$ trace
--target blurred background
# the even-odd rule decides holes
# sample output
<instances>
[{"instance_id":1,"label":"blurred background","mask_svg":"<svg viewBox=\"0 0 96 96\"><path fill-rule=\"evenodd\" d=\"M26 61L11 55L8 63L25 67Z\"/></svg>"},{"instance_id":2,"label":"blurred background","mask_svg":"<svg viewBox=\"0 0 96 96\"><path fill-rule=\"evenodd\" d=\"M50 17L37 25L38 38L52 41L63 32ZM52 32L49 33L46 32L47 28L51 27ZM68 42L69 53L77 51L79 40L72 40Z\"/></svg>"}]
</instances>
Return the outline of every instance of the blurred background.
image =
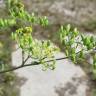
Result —
<instances>
[{"instance_id":1,"label":"blurred background","mask_svg":"<svg viewBox=\"0 0 96 96\"><path fill-rule=\"evenodd\" d=\"M24 3L26 10L30 13L34 12L37 16L47 16L49 20L49 26L45 28L37 27L34 33L34 37L39 39L44 38L52 40L55 44L59 45L57 37L56 38L57 32L61 24L62 25L70 24L74 27L77 27L79 31L83 33L83 32L95 34L96 32L96 0L22 0L23 4ZM0 74L0 96L22 96L18 93L20 93L20 86L23 85L24 78L17 77L16 73L12 72L4 74ZM14 45L11 39L10 35L11 33L9 28L7 31L2 29L1 31L0 29L0 63L9 64L10 67L12 65L11 60L11 55L13 48L14 50ZM4 2L3 0L0 0L0 18L8 16L7 15L7 13ZM95 84L92 82L91 81L89 87L90 87L87 91L86 95L77 95L80 96L94 96L91 94L92 92L92 90L91 89L95 90L96 86L93 86ZM70 96L68 95L62 95L59 90L59 95L55 95L58 96ZM56 96L54 95L49 95L52 96ZM76 96L74 95L69 95L72 96ZM61 90L63 91L62 87ZM88 79L87 77L86 81ZM19 82L20 84L17 83ZM33 95L36 96L38 95ZM23 82L22 80L23 78ZM90 86L91 84L92 86ZM28 96L30 96L29 94Z\"/></svg>"}]
</instances>

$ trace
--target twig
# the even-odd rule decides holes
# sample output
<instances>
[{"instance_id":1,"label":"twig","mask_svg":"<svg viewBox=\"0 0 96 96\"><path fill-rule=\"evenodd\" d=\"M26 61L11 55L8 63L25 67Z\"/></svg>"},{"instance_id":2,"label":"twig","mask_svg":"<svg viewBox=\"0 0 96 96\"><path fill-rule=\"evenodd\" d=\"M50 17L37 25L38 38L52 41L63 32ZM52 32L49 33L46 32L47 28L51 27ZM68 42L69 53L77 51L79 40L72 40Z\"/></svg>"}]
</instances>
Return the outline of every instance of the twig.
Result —
<instances>
[{"instance_id":1,"label":"twig","mask_svg":"<svg viewBox=\"0 0 96 96\"><path fill-rule=\"evenodd\" d=\"M29 66L38 65L41 63L39 62L33 62L29 64L25 64L27 65L23 64L23 67L22 64L20 66L11 68L12 69L7 69L0 72L0 74L3 73L4 73L17 70L18 69ZM69 57L66 57L62 58L55 59L55 60L59 61L57 60L67 59ZM44 62L50 62L54 60L48 60ZM28 60L28 56L25 61L23 62L26 62Z\"/></svg>"},{"instance_id":2,"label":"twig","mask_svg":"<svg viewBox=\"0 0 96 96\"><path fill-rule=\"evenodd\" d=\"M22 48L22 67L25 63L24 62L24 50Z\"/></svg>"},{"instance_id":3,"label":"twig","mask_svg":"<svg viewBox=\"0 0 96 96\"><path fill-rule=\"evenodd\" d=\"M17 70L18 69L29 66L38 65L42 64L40 63L42 62L36 62L36 61L29 64L25 64L26 62L30 57L29 55L24 61L23 64L19 65L21 66L11 68L11 69L2 70L0 73L0 74L3 73L4 73ZM57 61L69 58L68 56L64 57L55 59ZM54 60L47 60L44 62L52 62ZM76 53L77 55L80 51Z\"/></svg>"}]
</instances>

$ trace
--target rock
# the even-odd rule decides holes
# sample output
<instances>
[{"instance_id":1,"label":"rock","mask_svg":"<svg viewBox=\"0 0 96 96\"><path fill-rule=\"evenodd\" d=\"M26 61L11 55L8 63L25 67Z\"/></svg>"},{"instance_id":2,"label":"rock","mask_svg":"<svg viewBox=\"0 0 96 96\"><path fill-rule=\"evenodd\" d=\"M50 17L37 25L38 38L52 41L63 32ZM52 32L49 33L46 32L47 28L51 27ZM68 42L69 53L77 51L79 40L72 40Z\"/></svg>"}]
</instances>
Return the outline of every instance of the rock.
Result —
<instances>
[{"instance_id":1,"label":"rock","mask_svg":"<svg viewBox=\"0 0 96 96\"><path fill-rule=\"evenodd\" d=\"M16 70L15 72L17 75L18 76L26 79L25 83L21 86L20 91L21 89L20 96L51 96L87 96L87 91L89 88L88 83L89 85L89 82L85 72L84 72L80 66L76 65L73 64L70 60L66 59L66 60L57 61L56 65L56 69L52 71L53 70L42 71L42 69L40 65L36 66L33 66L20 69ZM21 62L22 58L22 56L20 48L19 50L12 53L12 62L14 66L18 66ZM58 58L65 57L65 54L61 53L56 54L56 56L54 57ZM29 61L27 63L31 61L29 59Z\"/></svg>"}]
</instances>

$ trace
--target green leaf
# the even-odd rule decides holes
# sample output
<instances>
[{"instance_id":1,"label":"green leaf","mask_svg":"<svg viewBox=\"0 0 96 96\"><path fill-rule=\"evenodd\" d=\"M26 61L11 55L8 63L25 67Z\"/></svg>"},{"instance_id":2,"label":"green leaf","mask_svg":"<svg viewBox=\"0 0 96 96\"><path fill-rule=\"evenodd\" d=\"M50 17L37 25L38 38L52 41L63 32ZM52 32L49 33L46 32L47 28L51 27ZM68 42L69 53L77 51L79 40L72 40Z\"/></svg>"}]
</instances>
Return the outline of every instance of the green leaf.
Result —
<instances>
[{"instance_id":1,"label":"green leaf","mask_svg":"<svg viewBox=\"0 0 96 96\"><path fill-rule=\"evenodd\" d=\"M91 43L87 45L87 49L89 50L93 48L93 44Z\"/></svg>"},{"instance_id":2,"label":"green leaf","mask_svg":"<svg viewBox=\"0 0 96 96\"><path fill-rule=\"evenodd\" d=\"M77 28L74 28L74 33L75 37L78 36L79 32L78 32Z\"/></svg>"},{"instance_id":3,"label":"green leaf","mask_svg":"<svg viewBox=\"0 0 96 96\"><path fill-rule=\"evenodd\" d=\"M69 32L71 29L71 25L69 23L66 28L67 31Z\"/></svg>"},{"instance_id":4,"label":"green leaf","mask_svg":"<svg viewBox=\"0 0 96 96\"><path fill-rule=\"evenodd\" d=\"M0 19L0 26L3 27L5 26L3 19Z\"/></svg>"},{"instance_id":5,"label":"green leaf","mask_svg":"<svg viewBox=\"0 0 96 96\"><path fill-rule=\"evenodd\" d=\"M91 43L95 41L93 36L92 35L90 39Z\"/></svg>"},{"instance_id":6,"label":"green leaf","mask_svg":"<svg viewBox=\"0 0 96 96\"><path fill-rule=\"evenodd\" d=\"M6 27L8 25L8 21L6 19L4 21Z\"/></svg>"},{"instance_id":7,"label":"green leaf","mask_svg":"<svg viewBox=\"0 0 96 96\"><path fill-rule=\"evenodd\" d=\"M60 28L61 33L62 32L64 31L64 27L62 25Z\"/></svg>"},{"instance_id":8,"label":"green leaf","mask_svg":"<svg viewBox=\"0 0 96 96\"><path fill-rule=\"evenodd\" d=\"M84 58L84 54L83 51L80 51L79 54L79 58Z\"/></svg>"},{"instance_id":9,"label":"green leaf","mask_svg":"<svg viewBox=\"0 0 96 96\"><path fill-rule=\"evenodd\" d=\"M49 39L47 42L47 46L50 46L51 43Z\"/></svg>"},{"instance_id":10,"label":"green leaf","mask_svg":"<svg viewBox=\"0 0 96 96\"><path fill-rule=\"evenodd\" d=\"M74 39L71 39L69 42L70 47L74 42Z\"/></svg>"},{"instance_id":11,"label":"green leaf","mask_svg":"<svg viewBox=\"0 0 96 96\"><path fill-rule=\"evenodd\" d=\"M75 64L76 60L76 54L72 54L71 57L71 59Z\"/></svg>"},{"instance_id":12,"label":"green leaf","mask_svg":"<svg viewBox=\"0 0 96 96\"><path fill-rule=\"evenodd\" d=\"M12 38L12 39L16 40L17 38L17 34L16 34L12 32L11 34Z\"/></svg>"},{"instance_id":13,"label":"green leaf","mask_svg":"<svg viewBox=\"0 0 96 96\"><path fill-rule=\"evenodd\" d=\"M71 48L71 54L75 54L75 48Z\"/></svg>"}]
</instances>

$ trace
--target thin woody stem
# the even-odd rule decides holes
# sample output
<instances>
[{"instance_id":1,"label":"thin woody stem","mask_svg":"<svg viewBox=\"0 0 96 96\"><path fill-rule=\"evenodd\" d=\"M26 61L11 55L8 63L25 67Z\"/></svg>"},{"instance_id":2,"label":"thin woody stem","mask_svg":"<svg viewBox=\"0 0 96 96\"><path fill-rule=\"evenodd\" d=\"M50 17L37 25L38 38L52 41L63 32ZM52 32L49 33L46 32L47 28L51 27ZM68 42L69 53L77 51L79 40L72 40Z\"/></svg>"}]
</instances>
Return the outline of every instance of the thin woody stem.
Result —
<instances>
[{"instance_id":1,"label":"thin woody stem","mask_svg":"<svg viewBox=\"0 0 96 96\"><path fill-rule=\"evenodd\" d=\"M29 64L24 65L26 64L25 63L29 58L28 56L24 62L24 64L19 65L21 66L10 68L12 69L7 69L0 72L0 74L3 73L4 73L17 70L18 69L29 66L38 65L42 64L39 62L33 62ZM65 57L56 59L55 60L59 61L60 60L67 59L69 57ZM44 61L47 62L52 62L54 60L46 60L48 61Z\"/></svg>"},{"instance_id":2,"label":"thin woody stem","mask_svg":"<svg viewBox=\"0 0 96 96\"><path fill-rule=\"evenodd\" d=\"M0 71L0 75L2 73L4 73L17 70L18 69L29 66L38 65L42 64L40 63L42 62L38 62L34 61L36 62L32 62L29 64L25 64L30 57L29 55L24 61L25 62L21 62L23 63L19 66L8 69ZM64 57L55 59L57 61L59 61L65 59L70 58L70 56L68 56ZM46 62L52 62L54 60L45 60L47 61L43 61ZM76 53L77 55L80 51ZM87 63L88 63L88 62L87 61Z\"/></svg>"},{"instance_id":3,"label":"thin woody stem","mask_svg":"<svg viewBox=\"0 0 96 96\"><path fill-rule=\"evenodd\" d=\"M24 50L22 50L22 67L25 63L24 62Z\"/></svg>"}]
</instances>

